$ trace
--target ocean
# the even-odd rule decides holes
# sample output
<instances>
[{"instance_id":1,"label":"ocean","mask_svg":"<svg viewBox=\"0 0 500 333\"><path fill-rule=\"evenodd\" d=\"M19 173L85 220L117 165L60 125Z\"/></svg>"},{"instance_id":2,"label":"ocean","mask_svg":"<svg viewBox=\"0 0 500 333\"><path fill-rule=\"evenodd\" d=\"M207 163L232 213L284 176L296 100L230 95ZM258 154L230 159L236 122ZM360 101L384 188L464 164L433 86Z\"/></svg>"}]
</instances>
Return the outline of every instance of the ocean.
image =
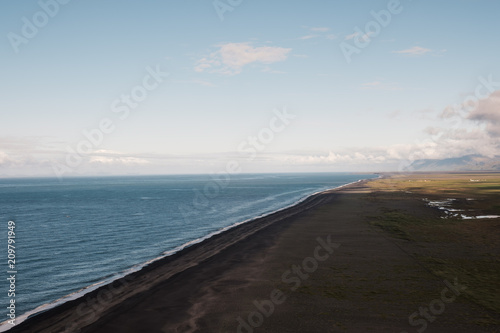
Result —
<instances>
[{"instance_id":1,"label":"ocean","mask_svg":"<svg viewBox=\"0 0 500 333\"><path fill-rule=\"evenodd\" d=\"M15 294L16 316L38 312L94 289L104 283L139 269L151 261L171 254L183 248L229 228L294 204L317 192L337 187L363 179L376 178L373 174L318 173L314 174L250 174L232 175L228 178L212 175L143 176L57 179L42 178L34 179L0 179L0 224L3 230L0 237L0 248L4 249L5 278L1 278L0 287L4 309L10 304L7 258L8 221L15 221Z\"/></svg>"}]
</instances>

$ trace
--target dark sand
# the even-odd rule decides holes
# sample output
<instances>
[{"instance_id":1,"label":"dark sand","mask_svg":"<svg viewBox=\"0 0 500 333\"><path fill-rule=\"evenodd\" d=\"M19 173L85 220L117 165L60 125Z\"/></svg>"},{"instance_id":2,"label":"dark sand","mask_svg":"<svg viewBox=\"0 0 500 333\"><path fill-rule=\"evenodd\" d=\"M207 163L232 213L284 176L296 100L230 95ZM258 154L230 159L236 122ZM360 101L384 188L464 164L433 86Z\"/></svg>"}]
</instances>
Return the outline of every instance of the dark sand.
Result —
<instances>
[{"instance_id":1,"label":"dark sand","mask_svg":"<svg viewBox=\"0 0 500 333\"><path fill-rule=\"evenodd\" d=\"M379 214L381 205L405 210L417 217L436 214L435 210L425 206L421 200L377 197L363 182L340 190L318 195L293 208L238 227L187 249L171 257L151 265L142 271L93 292L82 299L70 302L29 319L9 332L237 332L241 321L246 322L239 332L415 332L419 329L426 332L500 332L494 322L500 319L500 315L471 301L459 290L454 294L446 283L414 258L421 248L418 243L393 237L369 223L371 218ZM427 317L416 314L414 326L409 325L410 314L434 305L434 315L429 309ZM295 273L288 270L296 264L300 270ZM255 302L264 306L259 313ZM447 289L443 296L450 302L442 302L442 292ZM271 314L270 299L275 300ZM328 248L327 242L336 243ZM452 285L457 281L447 281Z\"/></svg>"}]
</instances>

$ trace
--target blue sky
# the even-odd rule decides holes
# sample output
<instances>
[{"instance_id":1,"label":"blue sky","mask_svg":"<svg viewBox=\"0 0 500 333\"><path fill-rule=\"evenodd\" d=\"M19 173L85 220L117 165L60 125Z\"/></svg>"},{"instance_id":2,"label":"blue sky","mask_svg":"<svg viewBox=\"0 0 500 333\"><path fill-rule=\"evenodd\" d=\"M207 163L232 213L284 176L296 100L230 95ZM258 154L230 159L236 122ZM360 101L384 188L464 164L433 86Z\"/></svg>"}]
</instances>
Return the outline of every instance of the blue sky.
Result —
<instances>
[{"instance_id":1,"label":"blue sky","mask_svg":"<svg viewBox=\"0 0 500 333\"><path fill-rule=\"evenodd\" d=\"M476 152L490 156L498 155L498 92L500 85L498 17L500 2L487 0L409 1L265 1L261 0L105 1L52 0L38 1L3 0L0 4L1 61L0 177L21 176L200 173L221 172L228 161L238 160L244 172L380 171L395 170L416 159L454 157ZM278 113L291 115L288 122L269 128ZM348 57L342 51L347 46L364 45ZM106 133L99 128L102 120L109 125ZM134 109L122 99L131 96ZM93 143L84 132L95 134ZM384 21L377 21L373 13L380 14ZM258 152L250 155L249 147Z\"/></svg>"}]
</instances>

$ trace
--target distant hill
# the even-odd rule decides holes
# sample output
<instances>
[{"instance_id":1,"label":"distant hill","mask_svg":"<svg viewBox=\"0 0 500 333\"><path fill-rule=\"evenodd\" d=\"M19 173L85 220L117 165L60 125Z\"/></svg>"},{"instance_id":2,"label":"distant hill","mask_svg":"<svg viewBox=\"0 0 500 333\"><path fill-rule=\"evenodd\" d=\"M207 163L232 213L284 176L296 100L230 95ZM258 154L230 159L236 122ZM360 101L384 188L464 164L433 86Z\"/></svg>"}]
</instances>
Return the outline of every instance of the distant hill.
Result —
<instances>
[{"instance_id":1,"label":"distant hill","mask_svg":"<svg viewBox=\"0 0 500 333\"><path fill-rule=\"evenodd\" d=\"M500 171L500 156L498 156L491 158L480 155L467 155L462 157L441 159L423 159L414 161L408 168L409 170L418 171Z\"/></svg>"}]
</instances>

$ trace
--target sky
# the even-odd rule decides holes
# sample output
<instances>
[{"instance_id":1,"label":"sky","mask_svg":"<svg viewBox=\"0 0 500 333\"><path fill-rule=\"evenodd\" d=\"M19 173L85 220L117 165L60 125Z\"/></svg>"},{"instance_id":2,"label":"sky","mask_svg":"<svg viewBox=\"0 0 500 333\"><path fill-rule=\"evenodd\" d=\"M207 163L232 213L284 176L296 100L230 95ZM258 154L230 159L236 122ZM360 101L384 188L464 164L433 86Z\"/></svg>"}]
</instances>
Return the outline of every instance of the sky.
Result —
<instances>
[{"instance_id":1,"label":"sky","mask_svg":"<svg viewBox=\"0 0 500 333\"><path fill-rule=\"evenodd\" d=\"M0 76L0 177L59 176L223 173L232 168L242 172L279 172L396 171L421 158L446 158L476 153L491 157L499 155L500 112L500 33L498 26L500 2L485 0L375 0L339 1L190 0L175 1L85 0L2 0L0 4Z\"/></svg>"}]
</instances>

